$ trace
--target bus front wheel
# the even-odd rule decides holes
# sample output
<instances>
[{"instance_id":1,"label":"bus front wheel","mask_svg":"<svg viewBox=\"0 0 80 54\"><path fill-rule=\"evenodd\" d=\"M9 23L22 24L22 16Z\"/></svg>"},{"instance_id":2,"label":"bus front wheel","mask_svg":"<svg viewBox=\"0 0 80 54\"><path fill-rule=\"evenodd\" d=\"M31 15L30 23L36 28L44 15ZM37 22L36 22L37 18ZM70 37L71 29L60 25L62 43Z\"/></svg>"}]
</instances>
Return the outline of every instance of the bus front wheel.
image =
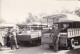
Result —
<instances>
[{"instance_id":1,"label":"bus front wheel","mask_svg":"<svg viewBox=\"0 0 80 54\"><path fill-rule=\"evenodd\" d=\"M71 47L73 50L74 46L75 48L74 39L71 39Z\"/></svg>"},{"instance_id":2,"label":"bus front wheel","mask_svg":"<svg viewBox=\"0 0 80 54\"><path fill-rule=\"evenodd\" d=\"M74 49L75 44L74 43L74 39L69 39L68 41L68 45L67 49L70 50L70 49Z\"/></svg>"}]
</instances>

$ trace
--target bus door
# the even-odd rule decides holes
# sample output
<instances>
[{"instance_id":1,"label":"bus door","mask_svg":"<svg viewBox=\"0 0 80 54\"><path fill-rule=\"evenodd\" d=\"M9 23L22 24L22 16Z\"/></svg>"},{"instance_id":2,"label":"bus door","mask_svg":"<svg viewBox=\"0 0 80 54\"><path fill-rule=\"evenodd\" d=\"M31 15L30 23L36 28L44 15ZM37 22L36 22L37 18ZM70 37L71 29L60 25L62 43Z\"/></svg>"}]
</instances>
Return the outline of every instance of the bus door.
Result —
<instances>
[{"instance_id":1,"label":"bus door","mask_svg":"<svg viewBox=\"0 0 80 54\"><path fill-rule=\"evenodd\" d=\"M43 44L53 43L53 38L51 37L50 36L51 29L49 28L44 28L42 32L42 35L41 40L42 44L45 43Z\"/></svg>"}]
</instances>

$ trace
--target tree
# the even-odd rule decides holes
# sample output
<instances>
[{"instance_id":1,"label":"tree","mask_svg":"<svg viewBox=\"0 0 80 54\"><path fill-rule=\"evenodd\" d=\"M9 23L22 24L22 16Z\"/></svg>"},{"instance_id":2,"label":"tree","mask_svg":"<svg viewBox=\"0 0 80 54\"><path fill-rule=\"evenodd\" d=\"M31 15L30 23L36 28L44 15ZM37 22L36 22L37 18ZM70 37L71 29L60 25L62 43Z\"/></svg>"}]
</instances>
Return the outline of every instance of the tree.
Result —
<instances>
[{"instance_id":1,"label":"tree","mask_svg":"<svg viewBox=\"0 0 80 54\"><path fill-rule=\"evenodd\" d=\"M75 10L75 14L79 16L80 18L80 8L79 8Z\"/></svg>"},{"instance_id":2,"label":"tree","mask_svg":"<svg viewBox=\"0 0 80 54\"><path fill-rule=\"evenodd\" d=\"M38 17L34 15L32 15L32 13L27 14L29 15L26 20L27 25L29 23L33 23L37 21L38 21Z\"/></svg>"},{"instance_id":3,"label":"tree","mask_svg":"<svg viewBox=\"0 0 80 54\"><path fill-rule=\"evenodd\" d=\"M62 10L61 13L66 13L73 14L74 11L70 10Z\"/></svg>"}]
</instances>

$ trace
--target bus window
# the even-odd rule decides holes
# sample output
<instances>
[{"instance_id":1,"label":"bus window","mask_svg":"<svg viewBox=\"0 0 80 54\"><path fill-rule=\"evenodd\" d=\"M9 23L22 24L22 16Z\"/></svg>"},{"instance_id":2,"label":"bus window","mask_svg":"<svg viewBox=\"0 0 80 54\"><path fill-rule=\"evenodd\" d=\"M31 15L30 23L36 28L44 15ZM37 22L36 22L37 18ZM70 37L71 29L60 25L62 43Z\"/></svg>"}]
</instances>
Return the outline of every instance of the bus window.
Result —
<instances>
[{"instance_id":1,"label":"bus window","mask_svg":"<svg viewBox=\"0 0 80 54\"><path fill-rule=\"evenodd\" d=\"M61 32L67 32L67 28L70 26L67 24L61 24L60 27L61 30L62 28Z\"/></svg>"},{"instance_id":2,"label":"bus window","mask_svg":"<svg viewBox=\"0 0 80 54\"><path fill-rule=\"evenodd\" d=\"M67 24L63 24L63 28L68 28L69 25Z\"/></svg>"}]
</instances>

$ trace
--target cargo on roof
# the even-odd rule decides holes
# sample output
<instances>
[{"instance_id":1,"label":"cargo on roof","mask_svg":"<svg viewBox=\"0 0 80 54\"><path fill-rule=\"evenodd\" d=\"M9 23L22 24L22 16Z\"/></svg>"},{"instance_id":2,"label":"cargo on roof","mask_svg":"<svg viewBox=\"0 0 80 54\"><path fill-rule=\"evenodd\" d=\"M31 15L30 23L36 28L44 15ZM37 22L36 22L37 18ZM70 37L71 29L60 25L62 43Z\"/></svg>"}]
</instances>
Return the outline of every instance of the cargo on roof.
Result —
<instances>
[{"instance_id":1,"label":"cargo on roof","mask_svg":"<svg viewBox=\"0 0 80 54\"><path fill-rule=\"evenodd\" d=\"M64 14L59 14L48 16L42 18L50 19L53 20L51 19L55 20L58 20L58 22L71 22L76 21L80 21L80 17L76 15L72 14L66 14L68 13Z\"/></svg>"}]
</instances>

